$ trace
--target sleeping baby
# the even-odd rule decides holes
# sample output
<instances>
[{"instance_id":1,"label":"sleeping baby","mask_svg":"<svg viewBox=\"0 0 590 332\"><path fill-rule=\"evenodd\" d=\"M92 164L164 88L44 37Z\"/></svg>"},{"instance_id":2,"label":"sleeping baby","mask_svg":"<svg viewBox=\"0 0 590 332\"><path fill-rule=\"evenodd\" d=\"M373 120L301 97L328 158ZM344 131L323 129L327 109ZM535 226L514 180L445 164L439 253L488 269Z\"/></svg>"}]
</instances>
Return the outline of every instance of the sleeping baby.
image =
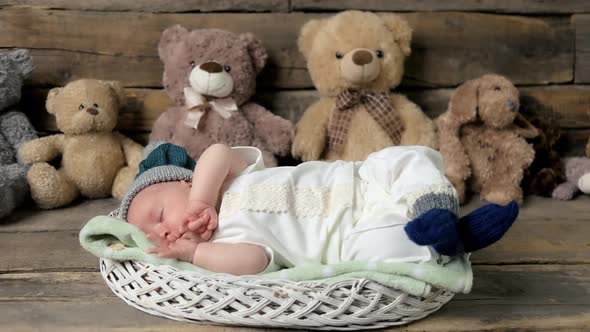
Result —
<instances>
[{"instance_id":1,"label":"sleeping baby","mask_svg":"<svg viewBox=\"0 0 590 332\"><path fill-rule=\"evenodd\" d=\"M404 146L390 147L369 155L365 161L312 161L289 167L265 168L260 150L253 147L230 147L220 144L210 146L195 164L181 147L166 143L156 147L140 165L140 171L121 204L118 215L143 231L155 246L148 251L159 256L190 262L211 271L240 275L267 272L308 263L332 264L345 261L425 262L431 260L443 261L450 256L481 249L500 239L517 217L518 205L514 202L504 206L488 204L459 219L458 214L458 200L455 190L445 177L441 155L431 148L420 146Z\"/></svg>"}]
</instances>

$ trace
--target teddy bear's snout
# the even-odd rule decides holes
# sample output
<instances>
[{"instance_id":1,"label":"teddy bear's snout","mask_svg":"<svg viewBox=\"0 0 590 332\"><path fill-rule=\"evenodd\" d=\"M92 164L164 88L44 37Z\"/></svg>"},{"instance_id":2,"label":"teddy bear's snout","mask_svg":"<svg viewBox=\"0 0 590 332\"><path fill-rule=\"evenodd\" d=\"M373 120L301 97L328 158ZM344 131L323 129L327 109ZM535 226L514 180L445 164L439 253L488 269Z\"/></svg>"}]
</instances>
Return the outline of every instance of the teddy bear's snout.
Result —
<instances>
[{"instance_id":1,"label":"teddy bear's snout","mask_svg":"<svg viewBox=\"0 0 590 332\"><path fill-rule=\"evenodd\" d=\"M506 103L507 108L511 111L514 112L518 111L517 110L518 104L513 100L508 100Z\"/></svg>"},{"instance_id":2,"label":"teddy bear's snout","mask_svg":"<svg viewBox=\"0 0 590 332\"><path fill-rule=\"evenodd\" d=\"M353 53L352 58L353 63L360 66L371 63L373 60L373 56L369 51L365 50L358 50Z\"/></svg>"},{"instance_id":3,"label":"teddy bear's snout","mask_svg":"<svg viewBox=\"0 0 590 332\"><path fill-rule=\"evenodd\" d=\"M99 114L97 113L99 113L97 109L93 108L89 108L85 110L87 111L85 112L87 112L92 115L95 116Z\"/></svg>"},{"instance_id":4,"label":"teddy bear's snout","mask_svg":"<svg viewBox=\"0 0 590 332\"><path fill-rule=\"evenodd\" d=\"M223 71L223 68L219 63L211 61L210 62L206 62L200 65L199 68L209 73L219 73Z\"/></svg>"}]
</instances>

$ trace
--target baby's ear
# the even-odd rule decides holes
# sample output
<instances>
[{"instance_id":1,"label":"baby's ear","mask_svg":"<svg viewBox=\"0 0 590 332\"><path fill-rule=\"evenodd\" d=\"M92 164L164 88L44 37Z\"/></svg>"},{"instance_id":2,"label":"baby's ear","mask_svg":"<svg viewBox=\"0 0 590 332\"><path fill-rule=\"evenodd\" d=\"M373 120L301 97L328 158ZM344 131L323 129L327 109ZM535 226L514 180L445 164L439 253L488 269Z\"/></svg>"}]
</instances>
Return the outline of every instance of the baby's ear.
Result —
<instances>
[{"instance_id":1,"label":"baby's ear","mask_svg":"<svg viewBox=\"0 0 590 332\"><path fill-rule=\"evenodd\" d=\"M317 34L324 25L326 19L312 19L305 24L302 28L298 40L298 46L300 51L307 60L310 54L313 44L313 43Z\"/></svg>"},{"instance_id":2,"label":"baby's ear","mask_svg":"<svg viewBox=\"0 0 590 332\"><path fill-rule=\"evenodd\" d=\"M49 91L46 101L46 108L49 114L55 114L56 112L55 106L56 102L56 97L60 94L63 89L64 88L54 88Z\"/></svg>"},{"instance_id":3,"label":"baby's ear","mask_svg":"<svg viewBox=\"0 0 590 332\"><path fill-rule=\"evenodd\" d=\"M409 56L411 52L412 29L407 22L398 15L394 14L381 14L380 16L387 28L393 33L395 42L399 45L402 51L405 56Z\"/></svg>"}]
</instances>

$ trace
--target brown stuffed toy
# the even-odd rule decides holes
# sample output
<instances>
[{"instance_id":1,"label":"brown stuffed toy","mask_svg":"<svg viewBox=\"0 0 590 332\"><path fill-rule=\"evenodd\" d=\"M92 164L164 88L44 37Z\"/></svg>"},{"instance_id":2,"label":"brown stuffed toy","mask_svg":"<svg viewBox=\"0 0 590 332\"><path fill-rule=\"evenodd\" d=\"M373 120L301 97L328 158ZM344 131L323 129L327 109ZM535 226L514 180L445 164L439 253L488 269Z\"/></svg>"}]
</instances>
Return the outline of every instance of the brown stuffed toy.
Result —
<instances>
[{"instance_id":1,"label":"brown stuffed toy","mask_svg":"<svg viewBox=\"0 0 590 332\"><path fill-rule=\"evenodd\" d=\"M260 105L250 101L256 90L256 76L263 68L267 59L267 53L261 42L250 33L238 34L226 31L213 29L201 29L189 31L181 26L177 25L164 30L158 46L159 55L164 64L163 84L167 94L175 101L176 106L170 108L155 121L149 142L163 141L183 146L192 158L197 159L206 148L215 143L224 143L231 146L250 145L261 148L266 166L275 166L277 161L274 155L284 156L289 153L293 136L293 127L290 121L273 114Z\"/></svg>"},{"instance_id":2,"label":"brown stuffed toy","mask_svg":"<svg viewBox=\"0 0 590 332\"><path fill-rule=\"evenodd\" d=\"M42 209L50 209L67 205L80 195L90 198L106 197L110 195L120 199L126 191L138 170L138 165L142 158L142 147L120 133L113 131L117 123L119 110L123 104L124 92L121 85L117 82L88 79L83 79L71 82L64 87L50 90L46 102L47 111L56 117L57 126L63 133L34 140L22 145L19 150L19 156L23 161L32 165L27 175L33 199ZM48 163L61 155L61 166L58 170Z\"/></svg>"},{"instance_id":3,"label":"brown stuffed toy","mask_svg":"<svg viewBox=\"0 0 590 332\"><path fill-rule=\"evenodd\" d=\"M521 103L520 112L534 127L539 129L539 134L537 137L527 140L534 145L535 156L533 162L525 171L521 186L525 194L531 194L548 197L551 197L553 191L558 184L566 181L564 164L562 160L561 152L565 150L566 141L562 135L559 120L559 114L544 105L532 97L521 97Z\"/></svg>"},{"instance_id":4,"label":"brown stuffed toy","mask_svg":"<svg viewBox=\"0 0 590 332\"><path fill-rule=\"evenodd\" d=\"M308 108L297 125L292 152L293 156L305 160L328 159L363 160L372 152L394 145L424 145L436 148L435 125L417 106L402 95L388 92L400 84L404 70L404 60L409 55L412 30L404 20L393 14L378 14L356 11L347 11L326 19L311 20L303 26L299 38L299 48L306 59L308 69L315 86L319 90L320 100Z\"/></svg>"},{"instance_id":5,"label":"brown stuffed toy","mask_svg":"<svg viewBox=\"0 0 590 332\"><path fill-rule=\"evenodd\" d=\"M515 86L506 78L498 75L485 75L480 78L468 81L457 88L450 100L448 110L436 120L438 126L440 150L445 162L445 173L457 190L461 203L465 202L466 190L480 192L481 198L492 203L506 204L513 200L522 202L523 194L520 184L525 169L531 165L535 154L532 146L524 139L536 137L539 131L519 114L519 93ZM524 128L517 125L516 122L524 124Z\"/></svg>"}]
</instances>

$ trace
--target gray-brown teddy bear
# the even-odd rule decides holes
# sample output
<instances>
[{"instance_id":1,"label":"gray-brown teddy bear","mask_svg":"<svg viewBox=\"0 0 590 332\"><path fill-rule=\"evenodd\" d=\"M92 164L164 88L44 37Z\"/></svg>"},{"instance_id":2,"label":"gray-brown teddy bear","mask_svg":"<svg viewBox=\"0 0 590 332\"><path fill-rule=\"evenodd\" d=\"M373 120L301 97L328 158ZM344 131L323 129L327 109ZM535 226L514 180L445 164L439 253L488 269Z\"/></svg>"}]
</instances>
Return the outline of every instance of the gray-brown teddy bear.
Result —
<instances>
[{"instance_id":1,"label":"gray-brown teddy bear","mask_svg":"<svg viewBox=\"0 0 590 332\"><path fill-rule=\"evenodd\" d=\"M271 113L263 107L250 101L256 90L256 76L263 68L267 59L267 53L261 42L250 33L239 34L215 29L199 29L190 31L178 25L165 29L158 45L159 55L164 64L163 84L166 92L174 101L176 105L170 108L155 121L149 142L164 141L183 146L192 158L197 159L206 148L215 143L224 143L230 146L250 145L262 149L264 161L267 166L274 166L278 163L274 155L285 156L290 152L293 130L291 122Z\"/></svg>"},{"instance_id":2,"label":"gray-brown teddy bear","mask_svg":"<svg viewBox=\"0 0 590 332\"><path fill-rule=\"evenodd\" d=\"M534 157L533 147L524 139L538 136L538 130L519 114L519 93L516 87L505 77L490 74L466 82L456 89L450 100L448 110L436 120L439 132L439 146L445 162L445 173L457 190L461 202L465 201L466 191L480 192L481 198L487 201L498 204L506 204L513 200L522 202L523 194L520 184L524 170L531 165ZM524 127L517 126L515 119L522 123Z\"/></svg>"}]
</instances>

